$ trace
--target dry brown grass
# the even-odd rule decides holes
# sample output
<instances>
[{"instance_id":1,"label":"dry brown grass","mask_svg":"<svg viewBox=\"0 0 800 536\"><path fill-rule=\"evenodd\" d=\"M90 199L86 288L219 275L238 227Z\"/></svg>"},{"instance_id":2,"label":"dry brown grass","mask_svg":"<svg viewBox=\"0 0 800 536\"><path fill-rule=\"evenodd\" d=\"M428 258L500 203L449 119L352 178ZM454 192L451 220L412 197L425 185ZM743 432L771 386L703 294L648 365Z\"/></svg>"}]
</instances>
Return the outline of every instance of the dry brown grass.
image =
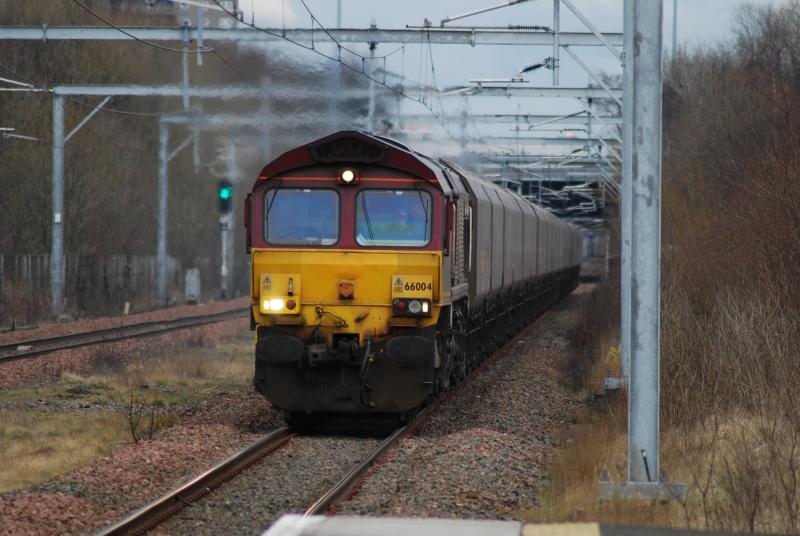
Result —
<instances>
[{"instance_id":1,"label":"dry brown grass","mask_svg":"<svg viewBox=\"0 0 800 536\"><path fill-rule=\"evenodd\" d=\"M196 347L173 356L166 356L134 363L128 366L121 376L126 382L132 379L142 384L159 385L171 385L202 390L215 386L242 386L251 384L253 372L253 347L248 341L226 344L212 349L203 347L200 341ZM111 378L112 382L117 381Z\"/></svg>"},{"instance_id":2,"label":"dry brown grass","mask_svg":"<svg viewBox=\"0 0 800 536\"><path fill-rule=\"evenodd\" d=\"M0 473L0 493L34 484L64 473L110 452L115 446L129 441L128 432L123 422L115 415L107 411L85 412L50 412L30 411L22 412L0 411L0 457L3 461L3 469Z\"/></svg>"},{"instance_id":3,"label":"dry brown grass","mask_svg":"<svg viewBox=\"0 0 800 536\"><path fill-rule=\"evenodd\" d=\"M796 533L798 488L797 457L797 441L788 427L766 430L760 420L748 415L730 415L726 421L703 428L670 430L662 435L662 464L670 469L670 479L690 484L688 503L644 501L598 501L598 481L601 468L606 468L614 481L624 481L626 472L625 405L618 401L609 403L576 426L550 469L550 481L538 509L522 512L523 520L535 522L594 522L629 525L756 532ZM768 439L771 433L777 433L783 440L779 443Z\"/></svg>"},{"instance_id":4,"label":"dry brown grass","mask_svg":"<svg viewBox=\"0 0 800 536\"><path fill-rule=\"evenodd\" d=\"M531 522L595 522L644 526L671 526L670 520L681 513L681 508L675 504L663 504L646 501L598 501L598 481L601 468L605 466L613 480L621 480L626 472L625 404L623 400L617 399L604 404L576 425L557 455L549 471L549 484L542 496L539 508L522 513L522 519Z\"/></svg>"},{"instance_id":5,"label":"dry brown grass","mask_svg":"<svg viewBox=\"0 0 800 536\"><path fill-rule=\"evenodd\" d=\"M689 499L685 504L638 501L597 501L600 467L605 467L614 481L626 480L626 401L623 394L603 401L575 427L559 452L550 471L550 480L539 509L523 513L523 519L540 522L593 521L608 523L757 532L796 533L800 527L800 397L796 392L799 371L796 363L800 341L800 319L786 310L773 293L719 291L709 313L700 318L686 307L686 298L675 289L668 287L672 293L664 303L665 317L662 339L664 367L672 377L664 380L668 387L662 392L662 417L661 460L673 480L689 484ZM608 366L619 358L613 347L598 356L610 339L608 333L587 331L585 320L600 301L587 300L585 313L576 317L574 343L584 344L594 336L588 347L596 349L586 354L596 373L586 375L588 386L597 385Z\"/></svg>"},{"instance_id":6,"label":"dry brown grass","mask_svg":"<svg viewBox=\"0 0 800 536\"><path fill-rule=\"evenodd\" d=\"M568 337L572 346L572 350L562 364L561 373L566 382L575 390L590 393L603 392L604 378L610 371L618 375L619 357L617 349L618 313L618 290L611 282L613 277L608 281L591 286L588 292L581 296L580 306L574 318L573 325L569 328Z\"/></svg>"},{"instance_id":7,"label":"dry brown grass","mask_svg":"<svg viewBox=\"0 0 800 536\"><path fill-rule=\"evenodd\" d=\"M0 402L12 407L36 400L36 406L48 409L0 410L0 459L4 460L4 468L0 475L0 492L38 483L83 465L109 452L118 445L155 437L164 429L177 423L178 410L207 400L212 394L250 388L253 369L252 345L238 341L211 348L198 344L176 354L160 356L135 362L123 367L107 369L90 376L64 375L58 383L0 391Z\"/></svg>"}]
</instances>

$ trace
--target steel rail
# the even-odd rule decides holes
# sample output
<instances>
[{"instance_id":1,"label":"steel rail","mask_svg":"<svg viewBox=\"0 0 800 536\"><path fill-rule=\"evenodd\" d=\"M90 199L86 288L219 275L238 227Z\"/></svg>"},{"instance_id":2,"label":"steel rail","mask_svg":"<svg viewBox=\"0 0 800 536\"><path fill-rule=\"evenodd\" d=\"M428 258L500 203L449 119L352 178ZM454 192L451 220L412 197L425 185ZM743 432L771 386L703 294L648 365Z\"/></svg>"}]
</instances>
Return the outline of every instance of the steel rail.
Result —
<instances>
[{"instance_id":1,"label":"steel rail","mask_svg":"<svg viewBox=\"0 0 800 536\"><path fill-rule=\"evenodd\" d=\"M274 431L202 473L136 511L95 533L98 536L108 536L140 534L150 530L168 518L229 480L266 456L285 446L294 435L287 426Z\"/></svg>"},{"instance_id":2,"label":"steel rail","mask_svg":"<svg viewBox=\"0 0 800 536\"><path fill-rule=\"evenodd\" d=\"M244 317L249 309L235 309L212 314L184 317L176 319L149 321L91 331L55 336L23 340L0 344L0 352L21 346L33 346L30 351L16 351L0 356L0 363L35 357L45 354L63 350L130 339L156 335L203 325ZM44 348L36 348L37 345L49 345Z\"/></svg>"},{"instance_id":3,"label":"steel rail","mask_svg":"<svg viewBox=\"0 0 800 536\"><path fill-rule=\"evenodd\" d=\"M413 421L399 428L386 438L359 463L355 466L340 480L306 510L303 515L307 516L324 513L326 511L354 488L365 474L381 457L387 450L415 431L425 420L436 403L427 407L418 413Z\"/></svg>"}]
</instances>

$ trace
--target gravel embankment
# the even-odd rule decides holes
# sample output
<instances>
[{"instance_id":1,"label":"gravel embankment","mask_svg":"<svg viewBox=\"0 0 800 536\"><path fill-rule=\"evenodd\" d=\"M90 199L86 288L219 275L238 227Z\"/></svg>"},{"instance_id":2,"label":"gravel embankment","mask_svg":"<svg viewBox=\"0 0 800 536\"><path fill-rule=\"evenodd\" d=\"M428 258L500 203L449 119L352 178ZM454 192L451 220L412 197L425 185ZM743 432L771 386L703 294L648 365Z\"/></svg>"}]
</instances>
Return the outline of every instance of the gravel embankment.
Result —
<instances>
[{"instance_id":1,"label":"gravel embankment","mask_svg":"<svg viewBox=\"0 0 800 536\"><path fill-rule=\"evenodd\" d=\"M306 509L342 477L352 467L359 462L379 443L378 439L309 436L293 438L288 445L247 470L196 504L186 508L156 530L155 534L174 535L260 534L275 520L285 513L301 513Z\"/></svg>"},{"instance_id":2,"label":"gravel embankment","mask_svg":"<svg viewBox=\"0 0 800 536\"><path fill-rule=\"evenodd\" d=\"M336 507L338 514L513 519L518 510L536 507L547 466L562 433L584 407L577 395L559 384L559 364L571 350L565 334L582 295L574 293L541 318L533 329L508 350L506 354L472 381L460 387L436 411L414 436L395 448L364 482L356 496Z\"/></svg>"},{"instance_id":3,"label":"gravel embankment","mask_svg":"<svg viewBox=\"0 0 800 536\"><path fill-rule=\"evenodd\" d=\"M41 485L0 495L0 535L10 534L77 534L99 529L119 517L154 499L205 468L211 466L255 440L260 436L282 425L283 420L262 397L248 390L216 396L187 411L181 418L181 424L169 429L157 439L119 447L110 455Z\"/></svg>"},{"instance_id":4,"label":"gravel embankment","mask_svg":"<svg viewBox=\"0 0 800 536\"><path fill-rule=\"evenodd\" d=\"M117 366L121 366L142 353L164 352L188 343L214 344L223 338L248 333L249 323L246 317L172 332L162 335L89 346L47 354L29 359L24 359L0 364L0 388L32 384L57 380L66 372L77 374L87 374L93 372L99 365L108 366L112 362ZM0 343L115 327L149 321L179 318L210 314L246 307L249 302L247 298L192 306L184 306L127 316L107 317L61 324L48 324L36 329L0 335Z\"/></svg>"},{"instance_id":5,"label":"gravel embankment","mask_svg":"<svg viewBox=\"0 0 800 536\"><path fill-rule=\"evenodd\" d=\"M585 409L578 396L559 384L560 365L571 351L565 334L584 295L578 292L565 299L499 359L470 382L453 391L415 435L391 451L350 500L337 506L336 513L422 517L427 516L512 519L519 510L535 507L548 463L563 431ZM0 495L0 534L40 534L87 533L144 504L282 424L282 420L260 396L249 390L216 396L183 414L178 425L165 432L159 439L121 447L110 456L31 489ZM288 446L271 455L157 529L159 534L259 533L284 512L302 512L379 442L375 439L314 436L294 438Z\"/></svg>"}]
</instances>

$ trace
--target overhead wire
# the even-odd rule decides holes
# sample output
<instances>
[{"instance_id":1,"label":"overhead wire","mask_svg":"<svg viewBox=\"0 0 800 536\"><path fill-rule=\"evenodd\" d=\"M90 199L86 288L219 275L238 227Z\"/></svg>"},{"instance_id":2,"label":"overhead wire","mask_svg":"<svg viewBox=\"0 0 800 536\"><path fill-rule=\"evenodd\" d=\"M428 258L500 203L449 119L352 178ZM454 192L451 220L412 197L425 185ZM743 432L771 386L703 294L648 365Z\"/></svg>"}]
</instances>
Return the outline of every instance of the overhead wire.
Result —
<instances>
[{"instance_id":1,"label":"overhead wire","mask_svg":"<svg viewBox=\"0 0 800 536\"><path fill-rule=\"evenodd\" d=\"M253 29L282 39L294 45L315 53L331 61L335 61L346 68L385 88L397 96L422 105L436 120L451 138L455 139L442 118L424 98L414 98L406 93L402 84L400 90L391 86L384 81L379 80L367 73L364 65L366 60L380 59L385 60L398 52L402 52L404 72L405 44L399 47L388 54L380 56L368 57L342 45L322 24L304 0L300 0L311 18L330 39L338 46L339 58L333 57L315 48L283 35L241 20L232 12L217 0L212 0L222 11L240 23ZM71 1L105 24L136 41L161 50L176 53L211 53L241 76L241 73L215 49L206 47L189 50L171 48L138 37L126 31L93 11L79 0ZM71 96L61 95L64 99L82 106L110 113L136 117L158 117L161 113L136 112L107 107L101 107ZM55 91L45 85L31 80L0 64L0 69L48 93ZM363 60L361 69L352 66L341 59L341 49ZM434 86L431 91L438 91L435 81L436 80L429 31L428 33L429 55ZM420 92L426 91L421 81L420 83ZM443 108L439 98L440 108Z\"/></svg>"},{"instance_id":2,"label":"overhead wire","mask_svg":"<svg viewBox=\"0 0 800 536\"><path fill-rule=\"evenodd\" d=\"M430 66L432 82L432 87L437 91L434 95L437 99L441 113L444 114L445 110L443 105L441 96L438 95L438 84L436 75L435 64L433 56L432 46L430 38L430 32L428 29L427 34L428 55L430 60Z\"/></svg>"},{"instance_id":3,"label":"overhead wire","mask_svg":"<svg viewBox=\"0 0 800 536\"><path fill-rule=\"evenodd\" d=\"M160 116L162 113L144 112L136 112L118 109L104 106L102 107L68 95L59 95L64 99L89 108L98 109L101 111L124 115L146 117L150 118ZM1 64L0 69L1 70L26 82L36 89L39 89L46 93L51 94L55 92L55 90L46 86L46 85L32 80Z\"/></svg>"},{"instance_id":4,"label":"overhead wire","mask_svg":"<svg viewBox=\"0 0 800 536\"><path fill-rule=\"evenodd\" d=\"M342 49L352 54L353 55L363 59L383 59L387 58L398 51L399 48L391 53L383 56L365 56L347 47L343 46L319 20L309 7L305 0L300 0L300 1L311 18L312 22L316 23L324 33ZM219 3L215 1L215 3Z\"/></svg>"},{"instance_id":5,"label":"overhead wire","mask_svg":"<svg viewBox=\"0 0 800 536\"><path fill-rule=\"evenodd\" d=\"M65 100L79 104L85 107L96 109L102 112L112 112L116 117L127 116L141 116L151 118L162 114L139 112L132 112L99 106L67 95L61 95ZM42 90L36 94L45 94L49 95L53 94L54 90L46 87L46 86L30 79L0 64L0 71L8 73L28 83L33 88ZM128 150L131 146L127 143L117 142L115 138L111 137L105 139L105 143L112 145L122 150ZM73 120L76 125L86 118L70 112L70 109L65 107L65 115ZM49 135L39 139L49 144L53 144L53 138Z\"/></svg>"},{"instance_id":6,"label":"overhead wire","mask_svg":"<svg viewBox=\"0 0 800 536\"><path fill-rule=\"evenodd\" d=\"M127 36L136 41L164 51L183 54L186 53L204 53L213 52L212 48L205 47L188 50L174 48L166 46L144 39L140 38L133 34L116 25L107 19L95 12L79 0L72 0L73 3L77 5L89 14L115 30Z\"/></svg>"},{"instance_id":7,"label":"overhead wire","mask_svg":"<svg viewBox=\"0 0 800 536\"><path fill-rule=\"evenodd\" d=\"M435 91L434 97L435 96L439 105L440 112L442 116L446 116L446 112L441 95L439 95L438 82L436 74L435 63L433 55L432 44L430 38L430 29L426 29L427 34L428 54L430 61L430 65L433 88ZM457 138L449 129L443 121L439 122L445 131L453 140L458 142Z\"/></svg>"},{"instance_id":8,"label":"overhead wire","mask_svg":"<svg viewBox=\"0 0 800 536\"><path fill-rule=\"evenodd\" d=\"M216 49L208 47L187 50L168 47L138 37L117 26L113 23L95 12L79 0L71 0L77 5L85 11L108 26L138 42L148 45L160 50L176 53L186 54L195 53L210 53L240 76L244 75L220 53ZM128 111L105 106L101 107L71 96L61 95L64 99L89 108L98 109L101 111L130 116L146 117L150 118L162 115L161 113ZM48 93L52 93L54 89L48 87L44 84L38 83L22 76L7 67L0 64L0 69L17 77L25 81L31 86Z\"/></svg>"},{"instance_id":9,"label":"overhead wire","mask_svg":"<svg viewBox=\"0 0 800 536\"><path fill-rule=\"evenodd\" d=\"M181 49L170 47L144 39L140 38L120 27L94 11L79 0L73 0L71 1L92 16L111 28L125 35L138 42L166 52L185 54L210 53L232 70L241 76L240 72L226 59L215 48L207 47L191 49Z\"/></svg>"},{"instance_id":10,"label":"overhead wire","mask_svg":"<svg viewBox=\"0 0 800 536\"><path fill-rule=\"evenodd\" d=\"M310 46L282 34L239 19L235 12L231 11L218 0L212 0L222 11L240 23L252 29L283 40L289 43L321 56L331 61L337 62L345 68L352 71L385 88L397 96L422 105L452 137L443 119L423 100L412 97L406 93L381 81L367 73L364 66L367 59L373 59L368 56L360 54L342 45L320 22L307 5L304 0L300 0L311 17L312 23L316 23L338 48L339 57L335 57L325 53L315 47L312 33L312 42ZM341 59L341 49L363 60L361 68L354 67ZM388 55L373 58L377 59L388 57Z\"/></svg>"}]
</instances>

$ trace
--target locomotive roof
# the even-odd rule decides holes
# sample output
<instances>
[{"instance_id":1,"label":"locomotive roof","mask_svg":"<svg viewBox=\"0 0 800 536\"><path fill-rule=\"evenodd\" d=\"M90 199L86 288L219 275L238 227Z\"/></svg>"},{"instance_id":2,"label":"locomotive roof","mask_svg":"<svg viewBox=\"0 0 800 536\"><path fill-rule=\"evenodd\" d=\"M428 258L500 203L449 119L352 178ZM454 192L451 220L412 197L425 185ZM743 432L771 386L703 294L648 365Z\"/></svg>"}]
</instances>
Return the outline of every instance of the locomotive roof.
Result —
<instances>
[{"instance_id":1,"label":"locomotive roof","mask_svg":"<svg viewBox=\"0 0 800 536\"><path fill-rule=\"evenodd\" d=\"M334 164L349 165L367 164L384 166L402 171L436 184L443 190L449 190L449 186L440 165L428 157L414 151L395 140L358 131L341 131L287 151L264 167L258 177L258 181L263 181L285 172L309 166Z\"/></svg>"},{"instance_id":2,"label":"locomotive roof","mask_svg":"<svg viewBox=\"0 0 800 536\"><path fill-rule=\"evenodd\" d=\"M464 188L458 182L453 180L453 175L470 176L492 188L499 187L477 175L443 159L437 161L413 150L396 140L359 131L341 131L289 150L265 166L261 171L254 187L260 182L283 173L301 168L320 165L356 165L360 164L379 165L405 172L436 185L446 194L456 194ZM568 227L575 227L558 218L548 210L508 190L503 190L512 195L518 197L535 208L538 213L558 221Z\"/></svg>"}]
</instances>

